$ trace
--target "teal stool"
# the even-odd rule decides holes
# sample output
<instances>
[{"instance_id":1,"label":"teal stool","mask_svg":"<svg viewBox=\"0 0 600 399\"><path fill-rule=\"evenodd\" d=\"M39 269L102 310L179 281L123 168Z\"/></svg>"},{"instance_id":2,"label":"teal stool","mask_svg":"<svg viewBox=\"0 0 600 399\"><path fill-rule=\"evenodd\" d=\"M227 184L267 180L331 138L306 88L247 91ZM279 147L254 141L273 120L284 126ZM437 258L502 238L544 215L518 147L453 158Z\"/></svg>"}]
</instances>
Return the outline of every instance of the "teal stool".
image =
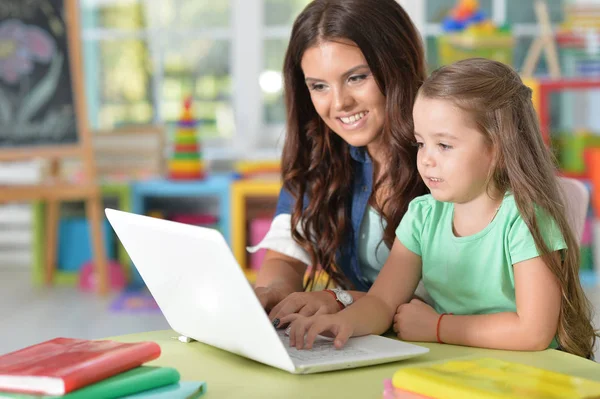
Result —
<instances>
[{"instance_id":1,"label":"teal stool","mask_svg":"<svg viewBox=\"0 0 600 399\"><path fill-rule=\"evenodd\" d=\"M231 245L231 234L230 230L231 222L230 218L231 200L231 184L235 179L235 175L231 174L226 174L218 175L208 175L205 179L188 181L161 179L156 179L145 181L141 181L133 183L131 189L131 211L137 214L144 215L147 210L145 208L145 199L152 197L169 197L173 198L182 197L196 198L207 197L217 198L219 203L218 220L217 228L223 235L226 241ZM135 287L144 286L143 280L135 268L131 269L131 284Z\"/></svg>"}]
</instances>

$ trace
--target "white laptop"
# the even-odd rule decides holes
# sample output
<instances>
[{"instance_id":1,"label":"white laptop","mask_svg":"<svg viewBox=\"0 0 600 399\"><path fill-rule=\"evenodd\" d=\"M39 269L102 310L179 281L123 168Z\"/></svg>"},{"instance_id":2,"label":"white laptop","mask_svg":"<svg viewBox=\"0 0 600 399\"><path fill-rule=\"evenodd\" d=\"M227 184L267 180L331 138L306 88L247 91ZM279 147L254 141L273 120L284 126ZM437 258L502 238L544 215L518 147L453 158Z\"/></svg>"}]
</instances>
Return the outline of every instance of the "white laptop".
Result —
<instances>
[{"instance_id":1,"label":"white laptop","mask_svg":"<svg viewBox=\"0 0 600 399\"><path fill-rule=\"evenodd\" d=\"M182 335L207 344L295 374L303 374L358 367L396 361L425 354L430 349L400 341L375 335L351 338L342 350L334 349L332 339L320 336L311 350L299 350L289 347L289 342L282 329L275 330L221 233L212 229L188 225L109 209L105 209L108 219L141 276L173 330Z\"/></svg>"}]
</instances>

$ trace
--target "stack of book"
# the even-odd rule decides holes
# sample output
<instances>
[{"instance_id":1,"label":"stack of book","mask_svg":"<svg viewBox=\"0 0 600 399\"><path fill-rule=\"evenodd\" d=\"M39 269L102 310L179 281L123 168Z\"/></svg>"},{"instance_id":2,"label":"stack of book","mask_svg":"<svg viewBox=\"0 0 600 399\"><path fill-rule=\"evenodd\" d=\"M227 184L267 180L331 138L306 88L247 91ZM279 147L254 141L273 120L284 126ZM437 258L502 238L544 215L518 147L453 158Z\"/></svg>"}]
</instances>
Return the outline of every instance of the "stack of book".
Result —
<instances>
[{"instance_id":1,"label":"stack of book","mask_svg":"<svg viewBox=\"0 0 600 399\"><path fill-rule=\"evenodd\" d=\"M159 357L161 352L160 346L153 342L122 343L108 340L91 340L67 338L56 338L51 340L10 353L0 357L0 398L20 399L51 398L80 399L107 399L120 398L151 399L184 397L192 399L200 397L206 390L206 384L202 382L181 382L179 371L169 367L147 366L146 363Z\"/></svg>"},{"instance_id":2,"label":"stack of book","mask_svg":"<svg viewBox=\"0 0 600 399\"><path fill-rule=\"evenodd\" d=\"M512 362L491 358L473 358L400 369L394 374L392 379L384 382L384 399L426 399L430 398L443 399L484 399L488 398L505 399L525 398L530 399L585 399L600 398L600 383L585 379Z\"/></svg>"}]
</instances>

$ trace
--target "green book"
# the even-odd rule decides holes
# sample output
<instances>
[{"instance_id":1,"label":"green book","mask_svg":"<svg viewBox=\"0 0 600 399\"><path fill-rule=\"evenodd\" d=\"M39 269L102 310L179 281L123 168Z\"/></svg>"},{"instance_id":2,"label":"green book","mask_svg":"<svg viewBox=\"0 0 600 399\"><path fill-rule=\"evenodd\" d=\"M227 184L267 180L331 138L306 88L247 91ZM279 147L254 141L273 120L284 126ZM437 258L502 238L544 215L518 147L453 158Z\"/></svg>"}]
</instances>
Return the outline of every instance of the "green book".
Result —
<instances>
[{"instance_id":1,"label":"green book","mask_svg":"<svg viewBox=\"0 0 600 399\"><path fill-rule=\"evenodd\" d=\"M62 396L40 396L27 394L9 393L0 393L0 399L110 399L118 398L161 387L179 382L180 374L174 368L164 367L140 366L91 385L82 388Z\"/></svg>"},{"instance_id":2,"label":"green book","mask_svg":"<svg viewBox=\"0 0 600 399\"><path fill-rule=\"evenodd\" d=\"M202 381L186 381L184 382L180 381L179 383L166 386L142 392L122 398L123 399L199 399L206 391L206 382Z\"/></svg>"}]
</instances>

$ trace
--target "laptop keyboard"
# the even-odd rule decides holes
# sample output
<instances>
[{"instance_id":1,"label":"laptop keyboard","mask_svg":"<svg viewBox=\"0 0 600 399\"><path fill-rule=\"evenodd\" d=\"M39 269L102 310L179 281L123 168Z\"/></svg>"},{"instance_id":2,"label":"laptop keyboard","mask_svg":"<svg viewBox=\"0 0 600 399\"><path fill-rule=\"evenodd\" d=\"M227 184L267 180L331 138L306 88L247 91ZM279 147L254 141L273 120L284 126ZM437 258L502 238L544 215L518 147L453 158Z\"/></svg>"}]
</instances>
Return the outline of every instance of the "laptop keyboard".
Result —
<instances>
[{"instance_id":1,"label":"laptop keyboard","mask_svg":"<svg viewBox=\"0 0 600 399\"><path fill-rule=\"evenodd\" d=\"M284 330L277 330L278 334L284 345L290 357L294 360L307 361L330 360L338 360L367 354L367 351L353 347L347 344L343 349L336 349L333 344L333 341L323 337L318 337L313 344L312 349L305 349L299 350L294 347L289 347L289 337L285 334Z\"/></svg>"}]
</instances>

